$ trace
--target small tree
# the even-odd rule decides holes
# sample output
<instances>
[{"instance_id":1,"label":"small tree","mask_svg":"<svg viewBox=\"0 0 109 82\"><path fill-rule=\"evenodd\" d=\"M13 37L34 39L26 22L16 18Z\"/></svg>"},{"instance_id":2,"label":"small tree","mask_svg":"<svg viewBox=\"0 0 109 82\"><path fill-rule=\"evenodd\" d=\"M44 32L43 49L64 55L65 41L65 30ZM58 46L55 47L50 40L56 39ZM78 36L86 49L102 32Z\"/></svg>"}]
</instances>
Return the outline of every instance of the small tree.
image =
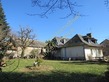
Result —
<instances>
[{"instance_id":1,"label":"small tree","mask_svg":"<svg viewBox=\"0 0 109 82\"><path fill-rule=\"evenodd\" d=\"M56 46L54 42L52 41L46 41L47 44L46 47L47 52L51 52L55 47Z\"/></svg>"},{"instance_id":2,"label":"small tree","mask_svg":"<svg viewBox=\"0 0 109 82\"><path fill-rule=\"evenodd\" d=\"M46 48L46 57L48 58L52 58L53 56L52 52L53 52L56 47L56 43L52 40L50 41L46 41L47 44L45 48Z\"/></svg>"},{"instance_id":3,"label":"small tree","mask_svg":"<svg viewBox=\"0 0 109 82\"><path fill-rule=\"evenodd\" d=\"M18 39L19 45L22 51L21 54L22 59L24 56L25 50L28 46L32 46L31 45L34 41L35 35L32 35L32 30L28 28L22 28L21 26L19 33L18 31L18 36L19 38Z\"/></svg>"},{"instance_id":4,"label":"small tree","mask_svg":"<svg viewBox=\"0 0 109 82\"><path fill-rule=\"evenodd\" d=\"M43 61L42 59L38 57L36 61L37 61L38 66L40 66Z\"/></svg>"}]
</instances>

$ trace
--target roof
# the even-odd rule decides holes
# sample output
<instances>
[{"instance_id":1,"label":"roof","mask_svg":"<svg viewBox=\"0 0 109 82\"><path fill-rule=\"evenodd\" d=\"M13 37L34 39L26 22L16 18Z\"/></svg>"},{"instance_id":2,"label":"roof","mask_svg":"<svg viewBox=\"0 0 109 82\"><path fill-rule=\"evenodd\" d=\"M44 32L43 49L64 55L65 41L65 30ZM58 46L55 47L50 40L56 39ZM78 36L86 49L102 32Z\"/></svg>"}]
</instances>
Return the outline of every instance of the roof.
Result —
<instances>
[{"instance_id":1,"label":"roof","mask_svg":"<svg viewBox=\"0 0 109 82\"><path fill-rule=\"evenodd\" d=\"M99 44L109 44L109 40L107 39L106 39Z\"/></svg>"},{"instance_id":2,"label":"roof","mask_svg":"<svg viewBox=\"0 0 109 82\"><path fill-rule=\"evenodd\" d=\"M87 34L86 36L82 36L78 34L77 34L67 42L64 46L65 47L78 46L83 46L84 45L94 47L100 47L102 46L97 43L97 39L93 38L91 35Z\"/></svg>"},{"instance_id":3,"label":"roof","mask_svg":"<svg viewBox=\"0 0 109 82\"><path fill-rule=\"evenodd\" d=\"M59 46L63 46L69 39L68 38L60 37L55 37L51 40L54 41L55 44L59 47Z\"/></svg>"},{"instance_id":4,"label":"roof","mask_svg":"<svg viewBox=\"0 0 109 82\"><path fill-rule=\"evenodd\" d=\"M42 48L46 46L46 43L40 41L34 40L31 41L30 39L31 44L27 47L33 47L38 48ZM18 44L16 45L18 46L22 45L20 40L16 40Z\"/></svg>"},{"instance_id":5,"label":"roof","mask_svg":"<svg viewBox=\"0 0 109 82\"><path fill-rule=\"evenodd\" d=\"M83 37L85 36L78 35L81 40L85 45L92 46L102 46L100 45L96 42L92 42L92 41L89 42L85 40L84 39ZM95 39L96 40L95 38L91 38L91 39Z\"/></svg>"},{"instance_id":6,"label":"roof","mask_svg":"<svg viewBox=\"0 0 109 82\"><path fill-rule=\"evenodd\" d=\"M34 47L41 48L46 46L46 43L40 41L36 41L36 40L29 46Z\"/></svg>"},{"instance_id":7,"label":"roof","mask_svg":"<svg viewBox=\"0 0 109 82\"><path fill-rule=\"evenodd\" d=\"M31 44L27 47L29 47L42 48L46 46L47 44L45 42L37 41L39 40L26 39L29 43L29 40ZM21 39L14 35L12 39L13 43L16 43L15 45L17 46L21 46L22 44L22 43ZM24 38L24 40L25 40L25 39ZM15 41L16 42L14 42L14 41Z\"/></svg>"}]
</instances>

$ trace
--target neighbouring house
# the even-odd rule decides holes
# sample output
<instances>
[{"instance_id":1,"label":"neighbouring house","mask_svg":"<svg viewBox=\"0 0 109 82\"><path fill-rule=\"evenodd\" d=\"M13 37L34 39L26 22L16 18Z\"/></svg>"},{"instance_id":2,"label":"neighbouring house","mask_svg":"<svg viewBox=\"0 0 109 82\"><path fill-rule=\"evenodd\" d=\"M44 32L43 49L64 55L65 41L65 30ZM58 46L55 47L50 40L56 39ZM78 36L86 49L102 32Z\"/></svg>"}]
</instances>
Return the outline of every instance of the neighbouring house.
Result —
<instances>
[{"instance_id":1,"label":"neighbouring house","mask_svg":"<svg viewBox=\"0 0 109 82\"><path fill-rule=\"evenodd\" d=\"M32 56L31 52L32 50L37 49L39 51L35 54L42 54L43 51L43 53L46 52L45 45L46 47L46 43L39 41L34 41L31 45L26 48L24 53L24 57L29 57L31 54ZM19 48L18 46L17 51L19 57L21 55L21 51L22 51L20 47Z\"/></svg>"},{"instance_id":2,"label":"neighbouring house","mask_svg":"<svg viewBox=\"0 0 109 82\"><path fill-rule=\"evenodd\" d=\"M18 56L17 49L16 47L12 46L12 48L7 50L5 57L8 58L13 58Z\"/></svg>"},{"instance_id":3,"label":"neighbouring house","mask_svg":"<svg viewBox=\"0 0 109 82\"><path fill-rule=\"evenodd\" d=\"M5 44L1 47L0 48L0 53L1 51L4 55L4 58L8 58L12 56L14 55L12 54L16 54L17 49L14 41L12 37L10 37L10 35L7 37L6 38L7 41L0 42ZM3 48L3 46L4 46L4 47Z\"/></svg>"},{"instance_id":4,"label":"neighbouring house","mask_svg":"<svg viewBox=\"0 0 109 82\"><path fill-rule=\"evenodd\" d=\"M57 57L58 58L60 54L60 50L62 46L63 48L63 45L70 39L66 38L65 38L61 36L62 37L54 37L51 41L54 43L55 47L53 47L53 49L51 53L53 57Z\"/></svg>"},{"instance_id":5,"label":"neighbouring house","mask_svg":"<svg viewBox=\"0 0 109 82\"><path fill-rule=\"evenodd\" d=\"M91 34L91 33L86 34L88 35L82 36L78 34L77 34L72 38L66 42L63 46L57 48L57 49L54 54L55 57L59 57L63 59L69 59L67 58L75 59L90 60L102 59L103 57L102 46L97 43L97 39L93 38Z\"/></svg>"},{"instance_id":6,"label":"neighbouring house","mask_svg":"<svg viewBox=\"0 0 109 82\"><path fill-rule=\"evenodd\" d=\"M103 49L104 61L109 62L109 40L107 39L106 39L100 43L103 47Z\"/></svg>"},{"instance_id":7,"label":"neighbouring house","mask_svg":"<svg viewBox=\"0 0 109 82\"><path fill-rule=\"evenodd\" d=\"M103 52L104 56L109 56L109 40L107 39L106 39L100 43L103 47Z\"/></svg>"},{"instance_id":8,"label":"neighbouring house","mask_svg":"<svg viewBox=\"0 0 109 82\"><path fill-rule=\"evenodd\" d=\"M36 56L38 54L39 56L39 53L42 57L42 53L46 52L45 45L46 47L46 43L40 41L36 41L36 39L31 45L26 48L24 53L24 57L28 58L32 55L31 52L31 51L35 49L36 50L37 50ZM21 56L21 51L22 51L21 47L17 45L17 47L13 47L7 51L8 56L7 54L7 56L10 58L22 57Z\"/></svg>"},{"instance_id":9,"label":"neighbouring house","mask_svg":"<svg viewBox=\"0 0 109 82\"><path fill-rule=\"evenodd\" d=\"M69 39L68 38L60 37L54 37L52 40L55 44L57 47L62 47Z\"/></svg>"}]
</instances>

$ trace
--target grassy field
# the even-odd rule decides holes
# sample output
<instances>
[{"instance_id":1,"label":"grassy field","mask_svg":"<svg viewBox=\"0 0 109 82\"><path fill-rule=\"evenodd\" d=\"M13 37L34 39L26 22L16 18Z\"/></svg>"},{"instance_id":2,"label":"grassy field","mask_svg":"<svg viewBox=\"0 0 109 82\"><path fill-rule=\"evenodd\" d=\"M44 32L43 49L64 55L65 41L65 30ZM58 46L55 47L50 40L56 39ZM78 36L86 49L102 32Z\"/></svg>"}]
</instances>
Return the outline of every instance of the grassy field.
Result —
<instances>
[{"instance_id":1,"label":"grassy field","mask_svg":"<svg viewBox=\"0 0 109 82\"><path fill-rule=\"evenodd\" d=\"M7 66L3 68L3 72L1 73L0 74L0 82L103 82L105 81L103 77L104 77L104 72L105 72L107 68L107 64L106 63L102 63L96 62L97 63L92 62L76 61L59 61L47 60L43 60L43 61L40 67L32 67L33 65L34 59L13 59L15 60L11 60L7 62Z\"/></svg>"}]
</instances>

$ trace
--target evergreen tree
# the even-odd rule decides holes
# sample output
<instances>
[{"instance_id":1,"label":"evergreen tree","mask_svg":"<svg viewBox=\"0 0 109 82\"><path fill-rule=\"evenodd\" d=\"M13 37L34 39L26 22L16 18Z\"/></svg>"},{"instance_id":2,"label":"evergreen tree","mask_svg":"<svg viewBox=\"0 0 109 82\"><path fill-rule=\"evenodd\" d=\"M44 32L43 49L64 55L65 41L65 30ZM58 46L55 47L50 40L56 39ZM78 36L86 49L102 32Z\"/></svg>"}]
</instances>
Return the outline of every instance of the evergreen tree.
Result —
<instances>
[{"instance_id":1,"label":"evergreen tree","mask_svg":"<svg viewBox=\"0 0 109 82\"><path fill-rule=\"evenodd\" d=\"M2 60L7 51L9 47L8 45L9 45L10 38L8 36L9 31L9 27L6 20L4 12L2 6L1 1L0 4L0 72L2 69L1 68L3 65L2 61L4 60Z\"/></svg>"},{"instance_id":2,"label":"evergreen tree","mask_svg":"<svg viewBox=\"0 0 109 82\"><path fill-rule=\"evenodd\" d=\"M1 30L5 31L6 35L9 30L9 27L7 21L6 22L6 17L3 10L1 2L0 3L0 25L2 29L0 29Z\"/></svg>"}]
</instances>

